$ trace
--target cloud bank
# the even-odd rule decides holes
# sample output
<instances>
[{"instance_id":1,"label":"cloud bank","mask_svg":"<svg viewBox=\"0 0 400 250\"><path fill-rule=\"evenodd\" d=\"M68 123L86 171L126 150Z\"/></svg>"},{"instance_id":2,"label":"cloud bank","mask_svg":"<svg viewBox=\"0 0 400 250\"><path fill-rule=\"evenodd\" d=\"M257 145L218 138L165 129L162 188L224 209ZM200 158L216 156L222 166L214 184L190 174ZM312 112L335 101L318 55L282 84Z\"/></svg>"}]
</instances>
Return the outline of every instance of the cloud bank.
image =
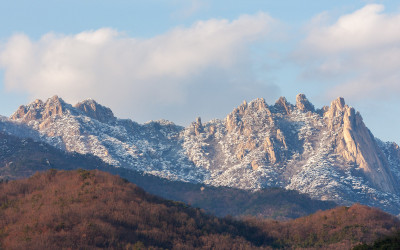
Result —
<instances>
[{"instance_id":1,"label":"cloud bank","mask_svg":"<svg viewBox=\"0 0 400 250\"><path fill-rule=\"evenodd\" d=\"M15 34L0 49L0 67L4 69L5 85L8 91L20 91L28 93L32 99L37 98L45 99L55 94L62 96L65 100L73 103L90 97L111 108L121 117L129 117L141 122L151 119L169 119L184 123L192 120L196 114L207 114L211 117L224 114L246 98L276 94L277 86L258 83L253 77L250 48L252 44L268 37L276 21L264 13L253 15L244 15L235 20L214 19L197 22L190 27L179 27L158 36L146 39L127 37L123 33L107 28L68 35L48 33L35 42L23 34Z\"/></svg>"},{"instance_id":2,"label":"cloud bank","mask_svg":"<svg viewBox=\"0 0 400 250\"><path fill-rule=\"evenodd\" d=\"M384 14L384 5L370 4L350 14L341 16L331 26L315 20L300 48L295 54L297 61L306 67L302 77L309 79L315 78L322 83L331 84L327 90L330 99L338 96L344 96L356 101L368 100L372 98L381 99L398 97L400 93L400 34L399 30L400 24L400 14Z\"/></svg>"}]
</instances>

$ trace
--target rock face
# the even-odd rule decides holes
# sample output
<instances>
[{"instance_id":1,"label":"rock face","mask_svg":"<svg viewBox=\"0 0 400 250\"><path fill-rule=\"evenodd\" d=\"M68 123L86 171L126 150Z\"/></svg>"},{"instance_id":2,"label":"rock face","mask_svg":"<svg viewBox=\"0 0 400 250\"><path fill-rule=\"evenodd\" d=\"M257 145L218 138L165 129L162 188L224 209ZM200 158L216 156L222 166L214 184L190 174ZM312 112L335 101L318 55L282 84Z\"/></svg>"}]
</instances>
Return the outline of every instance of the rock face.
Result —
<instances>
[{"instance_id":1,"label":"rock face","mask_svg":"<svg viewBox=\"0 0 400 250\"><path fill-rule=\"evenodd\" d=\"M360 114L346 104L343 98L335 99L329 107L316 110L304 94L299 94L296 98L296 105L292 105L283 96L271 107L262 99L242 103L222 120L213 120L205 123L199 118L185 129L165 120L149 122L141 125L134 122L115 118L111 110L90 99L71 106L55 96L44 102L38 100L26 106L22 106L9 118L14 126L28 125L30 129L39 133L36 137L31 133L25 134L65 150L92 154L115 166L135 169L170 179L255 190L267 187L281 187L297 190L318 199L332 200L345 205L356 202L378 207L395 214L400 214L400 149L396 144L382 142L374 137L365 125ZM11 127L2 122L0 128L7 131L22 131Z\"/></svg>"},{"instance_id":2,"label":"rock face","mask_svg":"<svg viewBox=\"0 0 400 250\"><path fill-rule=\"evenodd\" d=\"M91 99L89 99L82 102L77 103L74 107L82 111L88 116L97 120L104 123L110 122L114 122L116 119L113 113L110 108L105 107L99 104L95 101Z\"/></svg>"},{"instance_id":3,"label":"rock face","mask_svg":"<svg viewBox=\"0 0 400 250\"><path fill-rule=\"evenodd\" d=\"M378 146L375 139L364 123L360 114L350 107L346 105L343 98L339 98L332 102L328 111L324 113L324 117L328 125L331 130L340 131L335 140L336 144L335 152L341 155L347 163L348 162L353 163L363 170L366 175L371 182L382 190L389 192L394 192L398 189L395 181L389 170L389 165L383 153Z\"/></svg>"},{"instance_id":4,"label":"rock face","mask_svg":"<svg viewBox=\"0 0 400 250\"><path fill-rule=\"evenodd\" d=\"M35 123L40 129L44 129L51 125L54 120L53 118L58 116L59 117L63 116L63 115L71 112L71 105L65 103L62 99L57 96L52 96L54 97L48 99L45 103L40 100L36 100L28 106L20 106L18 110L9 118L15 120L23 121L24 123L31 124Z\"/></svg>"},{"instance_id":5,"label":"rock face","mask_svg":"<svg viewBox=\"0 0 400 250\"><path fill-rule=\"evenodd\" d=\"M49 99L45 104L40 100L36 100L28 106L20 106L18 110L10 117L13 120L21 120L28 124L31 121L41 120L45 120L53 116L57 115L61 116L66 109L65 106L65 102L57 96L53 96L53 97Z\"/></svg>"},{"instance_id":6,"label":"rock face","mask_svg":"<svg viewBox=\"0 0 400 250\"><path fill-rule=\"evenodd\" d=\"M314 112L315 110L314 105L309 102L309 101L304 94L298 94L296 97L296 107L301 111L305 112L309 111Z\"/></svg>"}]
</instances>

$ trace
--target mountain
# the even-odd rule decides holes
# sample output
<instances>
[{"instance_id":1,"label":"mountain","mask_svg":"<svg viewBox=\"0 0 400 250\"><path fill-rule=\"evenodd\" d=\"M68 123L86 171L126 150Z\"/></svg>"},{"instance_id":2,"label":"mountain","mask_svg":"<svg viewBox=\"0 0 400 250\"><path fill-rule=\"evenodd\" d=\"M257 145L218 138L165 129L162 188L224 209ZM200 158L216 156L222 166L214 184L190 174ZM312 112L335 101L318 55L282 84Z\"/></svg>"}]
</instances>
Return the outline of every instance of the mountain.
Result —
<instances>
[{"instance_id":1,"label":"mountain","mask_svg":"<svg viewBox=\"0 0 400 250\"><path fill-rule=\"evenodd\" d=\"M85 170L59 171L53 169L43 173L39 173L27 179L0 183L0 247L6 249L96 249L100 248L121 249L258 249L311 247L325 249L349 248L360 243L370 243L382 236L390 235L400 228L400 221L394 217L379 210L357 205L350 207L340 207L288 222L249 219L240 221L229 218L219 218L205 214L201 210L190 207L180 202L168 201L149 194L126 180L97 170L89 171Z\"/></svg>"},{"instance_id":2,"label":"mountain","mask_svg":"<svg viewBox=\"0 0 400 250\"><path fill-rule=\"evenodd\" d=\"M273 188L263 189L255 192L227 187L215 187L207 185L176 181L172 181L152 175L145 174L125 168L116 168L104 162L100 159L92 155L84 155L62 151L42 142L36 142L31 139L23 139L0 132L0 181L5 181L30 177L38 171L45 171L51 169L68 170L85 169L90 170L94 169L104 171L122 176L152 194L158 195L164 198L189 203L193 206L203 209L207 212L220 217L229 215L237 217L250 216L256 216L262 218L270 218L284 220L301 217L315 212L319 210L325 210L337 206L333 202L313 200L307 195L279 188Z\"/></svg>"},{"instance_id":3,"label":"mountain","mask_svg":"<svg viewBox=\"0 0 400 250\"><path fill-rule=\"evenodd\" d=\"M400 214L400 148L394 143L386 143L375 138L365 125L360 114L346 104L342 97L332 101L331 106L318 109L302 94L298 94L295 106L282 97L273 105L269 105L262 99L244 102L222 120L214 120L203 123L200 118L185 128L165 120L151 121L142 125L132 121L115 118L111 110L89 99L72 106L56 96L49 99L45 102L37 100L26 106L22 106L8 119L4 118L0 125L0 129L10 134L33 138L69 152L95 155L113 166L131 169L169 179L218 186L233 187L246 190L258 190L268 187L280 187L308 194L313 198L324 200L332 200L340 204L347 205L357 202L377 207L394 214Z\"/></svg>"}]
</instances>

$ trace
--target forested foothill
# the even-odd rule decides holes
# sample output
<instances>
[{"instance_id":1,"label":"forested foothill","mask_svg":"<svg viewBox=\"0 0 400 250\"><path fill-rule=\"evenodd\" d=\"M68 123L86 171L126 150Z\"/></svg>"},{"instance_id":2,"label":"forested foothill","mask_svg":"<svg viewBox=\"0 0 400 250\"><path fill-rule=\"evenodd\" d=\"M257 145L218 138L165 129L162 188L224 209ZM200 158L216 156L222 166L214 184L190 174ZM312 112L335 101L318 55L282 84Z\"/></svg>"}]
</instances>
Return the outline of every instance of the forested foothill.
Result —
<instances>
[{"instance_id":1,"label":"forested foothill","mask_svg":"<svg viewBox=\"0 0 400 250\"><path fill-rule=\"evenodd\" d=\"M13 181L3 182L0 186L0 235L1 247L7 249L59 249L63 248L82 249L108 248L121 249L149 248L160 249L239 249L311 247L322 248L350 248L362 243L370 244L384 236L391 235L400 229L400 223L398 219L377 209L359 205L348 207L339 207L297 219L284 222L273 220L262 220L251 217L240 220L231 217L219 218L206 213L200 209L191 207L181 202L166 200L150 194L125 179L97 170L88 171L81 169L70 171L61 171L52 169L42 173L38 173L29 178Z\"/></svg>"}]
</instances>

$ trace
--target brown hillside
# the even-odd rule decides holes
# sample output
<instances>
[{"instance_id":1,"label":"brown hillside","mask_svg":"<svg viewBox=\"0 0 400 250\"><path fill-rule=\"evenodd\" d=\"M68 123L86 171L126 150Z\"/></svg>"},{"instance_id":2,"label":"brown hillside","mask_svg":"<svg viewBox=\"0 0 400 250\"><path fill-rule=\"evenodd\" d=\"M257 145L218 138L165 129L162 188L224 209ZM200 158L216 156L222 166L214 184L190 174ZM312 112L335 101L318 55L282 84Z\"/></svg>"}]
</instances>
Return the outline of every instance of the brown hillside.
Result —
<instances>
[{"instance_id":1,"label":"brown hillside","mask_svg":"<svg viewBox=\"0 0 400 250\"><path fill-rule=\"evenodd\" d=\"M310 248L349 249L361 242L368 243L387 235L391 235L397 231L400 227L400 221L390 214L385 213L378 209L358 204L349 207L339 207L325 211L320 211L314 214L308 216L285 222L264 221L248 220L250 224L261 229L263 233L268 233L269 236L275 238L280 245L293 247Z\"/></svg>"},{"instance_id":2,"label":"brown hillside","mask_svg":"<svg viewBox=\"0 0 400 250\"><path fill-rule=\"evenodd\" d=\"M0 210L1 246L7 249L60 249L64 248L81 249L104 248L123 249L144 244L158 248L184 248L188 249L218 246L227 249L253 248L251 241L261 244L267 243L267 238L259 240L249 235L248 241L243 237L242 231L246 230L253 231L242 223L220 219L203 214L200 210L190 208L183 204L165 200L146 193L135 185L122 179L103 172L82 170L74 171L61 171L51 170L42 174L37 174L28 179L13 181L0 185Z\"/></svg>"},{"instance_id":3,"label":"brown hillside","mask_svg":"<svg viewBox=\"0 0 400 250\"><path fill-rule=\"evenodd\" d=\"M399 220L379 210L358 205L349 208L341 207L287 222L249 219L245 221L239 221L227 218L221 219L204 213L179 202L168 201L146 193L135 185L121 178L99 171L88 171L84 170L66 171L51 170L26 179L0 184L0 248L11 249L91 249L101 248L122 249L134 249L138 247L145 247L175 249L246 249L278 247L283 248L309 247L314 248L347 248L360 243L369 243L400 228Z\"/></svg>"}]
</instances>

